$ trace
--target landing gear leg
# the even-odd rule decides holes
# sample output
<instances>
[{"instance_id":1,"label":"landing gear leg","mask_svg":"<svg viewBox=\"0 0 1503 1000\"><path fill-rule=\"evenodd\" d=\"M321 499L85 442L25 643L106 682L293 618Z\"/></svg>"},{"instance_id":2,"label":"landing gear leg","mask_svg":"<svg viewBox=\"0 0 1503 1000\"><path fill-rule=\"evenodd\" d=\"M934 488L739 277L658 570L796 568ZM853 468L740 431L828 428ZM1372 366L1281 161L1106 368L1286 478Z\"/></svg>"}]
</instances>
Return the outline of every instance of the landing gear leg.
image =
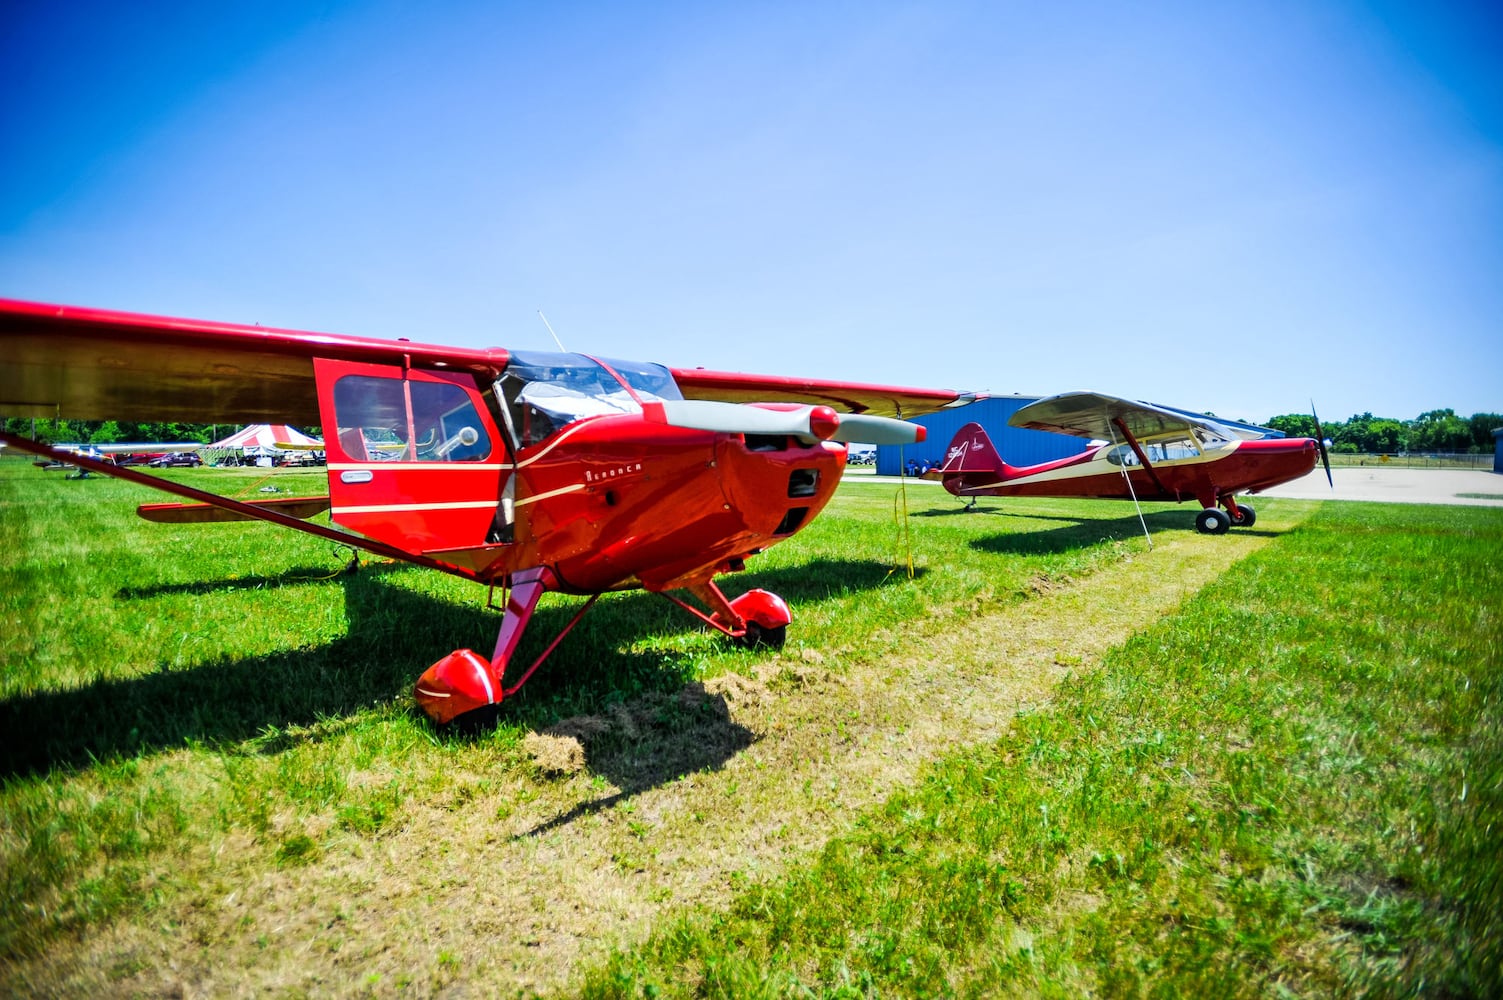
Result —
<instances>
[{"instance_id":1,"label":"landing gear leg","mask_svg":"<svg viewBox=\"0 0 1503 1000\"><path fill-rule=\"evenodd\" d=\"M785 641L787 627L791 620L791 612L782 597L763 590L753 589L729 601L712 580L685 588L714 612L708 615L668 592L663 595L712 627L743 645L781 647Z\"/></svg>"},{"instance_id":2,"label":"landing gear leg","mask_svg":"<svg viewBox=\"0 0 1503 1000\"><path fill-rule=\"evenodd\" d=\"M506 670L541 596L557 585L553 574L544 567L517 573L512 577L511 588L493 656L489 661L470 649L456 650L431 666L415 683L414 694L419 705L430 718L440 724L491 709L516 692L551 654L598 598L595 594L585 603L553 641L513 685L503 687Z\"/></svg>"}]
</instances>

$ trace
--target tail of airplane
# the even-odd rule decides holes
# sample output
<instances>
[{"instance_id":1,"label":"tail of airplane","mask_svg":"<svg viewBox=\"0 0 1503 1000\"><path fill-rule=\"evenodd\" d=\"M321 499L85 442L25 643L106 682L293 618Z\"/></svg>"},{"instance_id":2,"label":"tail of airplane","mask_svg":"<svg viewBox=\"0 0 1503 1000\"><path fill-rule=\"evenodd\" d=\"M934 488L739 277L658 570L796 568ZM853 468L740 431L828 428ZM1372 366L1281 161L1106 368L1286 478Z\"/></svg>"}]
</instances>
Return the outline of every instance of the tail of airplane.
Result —
<instances>
[{"instance_id":1,"label":"tail of airplane","mask_svg":"<svg viewBox=\"0 0 1503 1000\"><path fill-rule=\"evenodd\" d=\"M952 494L960 495L964 491L982 488L999 483L1015 471L1003 461L991 440L979 423L972 422L965 425L956 433L949 446L946 459L939 471L942 482Z\"/></svg>"}]
</instances>

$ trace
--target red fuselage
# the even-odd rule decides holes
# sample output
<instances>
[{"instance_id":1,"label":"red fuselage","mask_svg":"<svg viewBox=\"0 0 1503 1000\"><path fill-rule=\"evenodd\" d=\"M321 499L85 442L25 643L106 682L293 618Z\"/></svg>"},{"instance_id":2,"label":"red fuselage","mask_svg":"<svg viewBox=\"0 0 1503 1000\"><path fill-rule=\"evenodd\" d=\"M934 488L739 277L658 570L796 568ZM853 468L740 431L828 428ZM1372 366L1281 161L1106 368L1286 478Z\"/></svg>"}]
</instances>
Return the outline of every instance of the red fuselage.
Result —
<instances>
[{"instance_id":1,"label":"red fuselage","mask_svg":"<svg viewBox=\"0 0 1503 1000\"><path fill-rule=\"evenodd\" d=\"M1303 476L1313 470L1318 456L1317 443L1310 438L1234 441L1187 456L1159 458L1145 468L1126 445L1104 445L1077 456L1027 467L1013 467L999 461L992 469L973 468L957 473L942 469L942 480L947 490L957 496L1020 496L1130 499L1178 502L1192 499L1209 508L1225 497L1245 492L1254 493Z\"/></svg>"},{"instance_id":2,"label":"red fuselage","mask_svg":"<svg viewBox=\"0 0 1503 1000\"><path fill-rule=\"evenodd\" d=\"M637 414L593 418L571 426L555 441L519 454L516 553L504 560L510 567L550 566L564 588L585 594L639 583L651 590L666 590L709 579L714 574L741 568L741 561L791 535L821 511L833 495L845 465L845 446L828 441L806 446L792 437L756 438L669 427L650 423Z\"/></svg>"}]
</instances>

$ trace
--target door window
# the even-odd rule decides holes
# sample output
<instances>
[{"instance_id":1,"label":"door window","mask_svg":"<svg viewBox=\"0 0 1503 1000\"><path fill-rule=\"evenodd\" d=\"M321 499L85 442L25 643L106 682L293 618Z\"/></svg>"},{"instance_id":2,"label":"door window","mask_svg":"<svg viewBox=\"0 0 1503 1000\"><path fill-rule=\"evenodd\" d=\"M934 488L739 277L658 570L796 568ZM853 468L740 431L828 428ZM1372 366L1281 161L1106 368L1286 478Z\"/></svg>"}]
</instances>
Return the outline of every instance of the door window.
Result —
<instances>
[{"instance_id":1,"label":"door window","mask_svg":"<svg viewBox=\"0 0 1503 1000\"><path fill-rule=\"evenodd\" d=\"M490 436L469 395L458 386L445 382L431 382L352 374L341 377L335 383L333 397L339 446L350 460L358 462L410 461L427 462L473 462L488 459L493 448Z\"/></svg>"}]
</instances>

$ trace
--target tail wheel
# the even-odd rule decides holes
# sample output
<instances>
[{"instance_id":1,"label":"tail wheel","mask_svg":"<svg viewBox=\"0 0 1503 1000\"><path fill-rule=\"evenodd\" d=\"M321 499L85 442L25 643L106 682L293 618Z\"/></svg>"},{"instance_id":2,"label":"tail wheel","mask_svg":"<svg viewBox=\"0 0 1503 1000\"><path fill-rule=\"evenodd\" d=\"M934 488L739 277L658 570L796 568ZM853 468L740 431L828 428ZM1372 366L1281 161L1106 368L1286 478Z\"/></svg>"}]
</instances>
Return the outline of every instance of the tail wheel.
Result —
<instances>
[{"instance_id":1,"label":"tail wheel","mask_svg":"<svg viewBox=\"0 0 1503 1000\"><path fill-rule=\"evenodd\" d=\"M1226 533L1232 522L1230 516L1218 508L1205 508L1196 515L1195 524L1196 530L1201 533L1217 535Z\"/></svg>"},{"instance_id":2,"label":"tail wheel","mask_svg":"<svg viewBox=\"0 0 1503 1000\"><path fill-rule=\"evenodd\" d=\"M1238 527L1251 527L1256 522L1256 513L1254 509L1251 505L1239 502L1237 505L1237 514L1231 517L1231 525Z\"/></svg>"}]
</instances>

